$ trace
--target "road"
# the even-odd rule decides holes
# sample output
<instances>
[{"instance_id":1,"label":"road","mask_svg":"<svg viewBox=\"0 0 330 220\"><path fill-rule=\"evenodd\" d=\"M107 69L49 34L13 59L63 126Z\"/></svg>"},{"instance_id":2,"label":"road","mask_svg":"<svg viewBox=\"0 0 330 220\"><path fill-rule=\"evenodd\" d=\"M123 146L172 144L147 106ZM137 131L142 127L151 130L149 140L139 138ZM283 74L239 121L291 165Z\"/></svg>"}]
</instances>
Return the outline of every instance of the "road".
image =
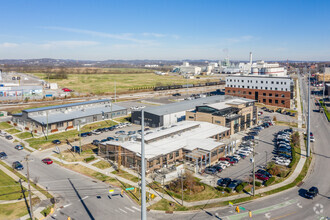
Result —
<instances>
[{"instance_id":1,"label":"road","mask_svg":"<svg viewBox=\"0 0 330 220\"><path fill-rule=\"evenodd\" d=\"M109 185L103 183L64 168L56 164L46 165L41 162L42 157L42 153L37 152L31 154L29 163L30 169L30 175L32 180L38 180L38 183L45 187L47 187L49 191L55 194L59 202L56 206L56 211L53 216L52 219L66 220L69 215L73 219L79 220L82 219L109 219L109 215L113 219L140 219L140 207L137 205L126 196L122 197L119 195L108 198ZM1 138L0 151L5 151L8 155L7 162L11 164L14 160L22 161L25 156L29 153L25 151L18 151L14 148L14 144L6 141L5 139ZM22 173L26 176L26 162L22 162L24 169ZM120 190L115 188L115 192L120 192Z\"/></svg>"},{"instance_id":2,"label":"road","mask_svg":"<svg viewBox=\"0 0 330 220\"><path fill-rule=\"evenodd\" d=\"M329 146L330 140L330 125L323 115L317 112L313 112L312 109L316 108L313 101L311 103L311 130L314 134L316 140L312 147L312 154L315 163L312 166L312 172L305 180L303 184L299 187L295 187L286 191L249 202L242 205L242 206L247 209L239 214L235 213L234 208L232 207L215 208L207 211L205 210L199 210L195 213L182 214L168 214L165 216L159 216L159 214L152 213L149 215L158 219L173 219L177 220L182 219L249 219L247 211L251 210L253 215L253 219L291 219L296 220L323 219L330 218L330 186L329 182L330 178L330 172L326 169L330 164L330 150ZM319 195L313 200L308 200L301 196L305 190L310 188L312 186L317 186L319 189ZM306 81L302 80L303 84L301 89L302 97L307 104L307 93L303 92L307 90L307 86Z\"/></svg>"}]
</instances>

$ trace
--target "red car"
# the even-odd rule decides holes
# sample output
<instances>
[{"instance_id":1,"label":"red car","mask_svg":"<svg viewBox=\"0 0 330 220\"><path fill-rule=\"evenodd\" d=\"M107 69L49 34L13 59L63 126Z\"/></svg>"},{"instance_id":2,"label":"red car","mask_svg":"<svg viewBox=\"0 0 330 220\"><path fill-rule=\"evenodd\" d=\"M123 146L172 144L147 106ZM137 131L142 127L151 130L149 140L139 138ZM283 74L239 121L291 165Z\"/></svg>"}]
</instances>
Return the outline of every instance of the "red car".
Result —
<instances>
[{"instance_id":1,"label":"red car","mask_svg":"<svg viewBox=\"0 0 330 220\"><path fill-rule=\"evenodd\" d=\"M255 176L256 178L260 180L266 181L270 178L268 177L267 176L260 173L256 173Z\"/></svg>"},{"instance_id":2,"label":"red car","mask_svg":"<svg viewBox=\"0 0 330 220\"><path fill-rule=\"evenodd\" d=\"M42 162L49 165L53 163L53 162L50 158L46 158L42 160Z\"/></svg>"},{"instance_id":3,"label":"red car","mask_svg":"<svg viewBox=\"0 0 330 220\"><path fill-rule=\"evenodd\" d=\"M222 157L218 159L220 160L218 161L227 161L231 158L224 157Z\"/></svg>"},{"instance_id":4,"label":"red car","mask_svg":"<svg viewBox=\"0 0 330 220\"><path fill-rule=\"evenodd\" d=\"M61 89L65 92L72 92L73 90L66 88Z\"/></svg>"}]
</instances>

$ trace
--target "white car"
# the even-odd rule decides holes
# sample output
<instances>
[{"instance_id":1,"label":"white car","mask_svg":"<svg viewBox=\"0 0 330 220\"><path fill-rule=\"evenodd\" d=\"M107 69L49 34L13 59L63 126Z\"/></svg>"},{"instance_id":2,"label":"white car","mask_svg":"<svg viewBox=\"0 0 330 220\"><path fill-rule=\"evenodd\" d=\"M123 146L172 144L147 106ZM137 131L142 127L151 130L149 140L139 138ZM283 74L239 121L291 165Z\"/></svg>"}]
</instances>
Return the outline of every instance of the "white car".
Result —
<instances>
[{"instance_id":1,"label":"white car","mask_svg":"<svg viewBox=\"0 0 330 220\"><path fill-rule=\"evenodd\" d=\"M101 134L101 132L94 130L90 132L93 133L91 134L97 135Z\"/></svg>"},{"instance_id":2,"label":"white car","mask_svg":"<svg viewBox=\"0 0 330 220\"><path fill-rule=\"evenodd\" d=\"M287 166L291 163L290 162L282 161L283 160L279 160L275 161L276 164L281 165Z\"/></svg>"},{"instance_id":3,"label":"white car","mask_svg":"<svg viewBox=\"0 0 330 220\"><path fill-rule=\"evenodd\" d=\"M239 154L243 154L247 156L250 154L250 151L240 150L238 152Z\"/></svg>"},{"instance_id":4,"label":"white car","mask_svg":"<svg viewBox=\"0 0 330 220\"><path fill-rule=\"evenodd\" d=\"M228 167L226 165L222 163L218 163L218 164L222 169L226 169Z\"/></svg>"},{"instance_id":5,"label":"white car","mask_svg":"<svg viewBox=\"0 0 330 220\"><path fill-rule=\"evenodd\" d=\"M249 147L244 147L239 149L242 150L252 152L253 150L253 148Z\"/></svg>"},{"instance_id":6,"label":"white car","mask_svg":"<svg viewBox=\"0 0 330 220\"><path fill-rule=\"evenodd\" d=\"M311 136L310 139L311 142L315 142L315 140L314 136Z\"/></svg>"},{"instance_id":7,"label":"white car","mask_svg":"<svg viewBox=\"0 0 330 220\"><path fill-rule=\"evenodd\" d=\"M230 165L231 164L227 161L222 161L220 162L219 163L219 164L223 164L224 166L229 167Z\"/></svg>"},{"instance_id":8,"label":"white car","mask_svg":"<svg viewBox=\"0 0 330 220\"><path fill-rule=\"evenodd\" d=\"M241 158L238 154L234 154L233 157L238 160L242 159Z\"/></svg>"}]
</instances>

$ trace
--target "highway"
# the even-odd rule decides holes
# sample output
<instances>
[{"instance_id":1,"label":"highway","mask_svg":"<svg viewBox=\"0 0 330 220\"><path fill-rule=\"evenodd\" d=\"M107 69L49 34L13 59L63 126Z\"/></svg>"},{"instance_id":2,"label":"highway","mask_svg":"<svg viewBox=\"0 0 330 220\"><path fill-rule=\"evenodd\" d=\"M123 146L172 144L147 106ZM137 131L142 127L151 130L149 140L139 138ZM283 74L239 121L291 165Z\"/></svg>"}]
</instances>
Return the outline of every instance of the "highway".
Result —
<instances>
[{"instance_id":1,"label":"highway","mask_svg":"<svg viewBox=\"0 0 330 220\"><path fill-rule=\"evenodd\" d=\"M69 216L73 219L79 220L90 219L109 219L109 215L113 219L140 219L140 207L134 203L131 199L126 196L122 197L120 195L108 197L108 193L110 188L108 185L62 167L54 163L50 165L43 164L41 161L42 157L42 153L38 152L34 152L29 157L31 161L29 162L30 170L30 175L32 180L37 180L42 186L47 187L49 191L55 194L59 203L56 206L56 210L50 219L66 220ZM0 151L5 151L9 157L5 160L10 164L14 161L22 161L29 152L23 150L19 151L14 148L15 144L9 142L1 137ZM26 163L24 160L22 163L24 167L22 174L26 175ZM120 193L120 190L115 188L115 192Z\"/></svg>"},{"instance_id":2,"label":"highway","mask_svg":"<svg viewBox=\"0 0 330 220\"><path fill-rule=\"evenodd\" d=\"M311 172L300 187L295 187L280 193L269 196L240 205L247 209L239 214L235 212L234 207L225 207L206 210L198 210L194 213L167 214L166 216L161 216L152 213L149 215L159 219L229 219L252 219L248 217L248 210L252 210L253 219L291 219L296 220L323 219L330 218L330 173L327 169L330 164L330 149L329 145L330 141L330 125L323 114L317 112L313 112L312 109L317 109L314 104L314 100L311 100L311 130L314 134L316 140L312 145L312 155L314 158L314 164L311 165ZM312 200L308 200L301 195L312 186L317 186L319 190L319 195ZM307 105L307 81L302 79L301 89L302 97Z\"/></svg>"}]
</instances>

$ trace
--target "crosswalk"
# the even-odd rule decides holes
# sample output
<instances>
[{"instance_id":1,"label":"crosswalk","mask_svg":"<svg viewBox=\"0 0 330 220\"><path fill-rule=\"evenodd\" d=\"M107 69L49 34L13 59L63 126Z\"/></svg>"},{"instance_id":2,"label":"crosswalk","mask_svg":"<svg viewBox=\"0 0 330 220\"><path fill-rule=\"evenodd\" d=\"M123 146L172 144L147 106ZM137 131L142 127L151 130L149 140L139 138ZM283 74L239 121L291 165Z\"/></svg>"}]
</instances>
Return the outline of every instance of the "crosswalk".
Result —
<instances>
[{"instance_id":1,"label":"crosswalk","mask_svg":"<svg viewBox=\"0 0 330 220\"><path fill-rule=\"evenodd\" d=\"M123 213L127 214L129 212L133 213L142 211L140 209L140 208L133 206L129 207L124 207L116 209L114 210L118 213Z\"/></svg>"}]
</instances>

